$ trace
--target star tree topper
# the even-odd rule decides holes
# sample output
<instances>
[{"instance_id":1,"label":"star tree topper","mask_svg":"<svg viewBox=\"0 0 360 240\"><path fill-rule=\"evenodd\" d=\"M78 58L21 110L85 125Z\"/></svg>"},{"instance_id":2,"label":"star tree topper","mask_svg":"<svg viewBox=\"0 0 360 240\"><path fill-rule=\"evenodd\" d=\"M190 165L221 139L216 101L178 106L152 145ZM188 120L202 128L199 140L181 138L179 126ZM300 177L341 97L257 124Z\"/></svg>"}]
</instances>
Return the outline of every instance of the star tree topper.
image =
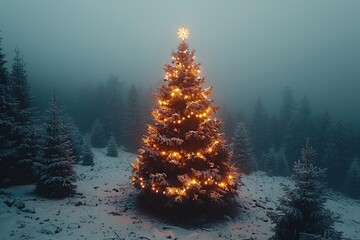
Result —
<instances>
[{"instance_id":1,"label":"star tree topper","mask_svg":"<svg viewBox=\"0 0 360 240\"><path fill-rule=\"evenodd\" d=\"M189 33L190 34L188 29L183 27L179 29L177 33L178 37L183 41L184 41L189 37Z\"/></svg>"}]
</instances>

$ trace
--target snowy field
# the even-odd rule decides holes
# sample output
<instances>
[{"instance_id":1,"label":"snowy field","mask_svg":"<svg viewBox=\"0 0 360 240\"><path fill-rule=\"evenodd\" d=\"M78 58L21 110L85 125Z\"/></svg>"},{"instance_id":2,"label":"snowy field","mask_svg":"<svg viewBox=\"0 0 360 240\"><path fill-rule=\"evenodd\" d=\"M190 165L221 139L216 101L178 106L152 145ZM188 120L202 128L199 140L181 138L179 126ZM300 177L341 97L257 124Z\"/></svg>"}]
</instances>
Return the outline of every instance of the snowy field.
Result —
<instances>
[{"instance_id":1,"label":"snowy field","mask_svg":"<svg viewBox=\"0 0 360 240\"><path fill-rule=\"evenodd\" d=\"M145 214L135 208L135 199L138 191L133 188L129 180L130 172L130 162L134 161L135 155L126 152L120 151L117 158L106 157L103 149L93 149L95 156L95 167L76 165L76 169L78 176L78 193L76 197L60 200L50 200L38 197L34 193L34 185L21 186L4 189L0 196L0 240L11 239L92 239L100 240L111 239L239 239L267 239L272 235L271 230L272 225L266 213L274 209L278 198L282 193L282 185L290 183L289 179L278 177L269 177L260 172L242 178L242 183L239 189L239 196L241 203L239 209L239 214L235 217L224 216L223 220L191 229L173 225ZM360 239L360 201L353 200L336 193L330 192L331 199L327 202L327 206L336 214L336 230L343 231L343 237L350 239Z\"/></svg>"}]
</instances>

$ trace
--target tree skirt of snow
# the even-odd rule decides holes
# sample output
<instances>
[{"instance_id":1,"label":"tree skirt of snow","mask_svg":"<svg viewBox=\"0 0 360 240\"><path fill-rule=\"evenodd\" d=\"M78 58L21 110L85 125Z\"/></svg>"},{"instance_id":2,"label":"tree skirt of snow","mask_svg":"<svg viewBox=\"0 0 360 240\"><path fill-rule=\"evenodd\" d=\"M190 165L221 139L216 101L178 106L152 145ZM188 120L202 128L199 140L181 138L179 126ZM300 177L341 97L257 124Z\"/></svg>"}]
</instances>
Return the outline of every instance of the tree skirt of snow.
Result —
<instances>
[{"instance_id":1,"label":"tree skirt of snow","mask_svg":"<svg viewBox=\"0 0 360 240\"><path fill-rule=\"evenodd\" d=\"M291 183L290 178L276 177L269 177L262 172L257 172L249 176L243 176L238 190L239 194L239 213L234 217L226 216L218 222L190 228L172 225L168 222L155 218L143 213L136 208L135 201L136 197L139 193L131 184L129 178L131 173L130 162L134 162L135 155L119 150L119 156L115 158L106 156L106 149L93 149L95 156L95 167L75 165L78 176L78 182L77 195L71 198L56 200L46 199L38 196L34 193L35 185L30 185L13 187L0 191L0 239L97 239L191 239L252 239L267 240L272 234L271 230L272 224L267 214L275 209L278 199L282 193L282 185ZM330 198L326 205L337 217L335 226L337 231L343 231L343 237L351 239L359 239L360 231L360 201L351 199L337 193L329 192Z\"/></svg>"}]
</instances>

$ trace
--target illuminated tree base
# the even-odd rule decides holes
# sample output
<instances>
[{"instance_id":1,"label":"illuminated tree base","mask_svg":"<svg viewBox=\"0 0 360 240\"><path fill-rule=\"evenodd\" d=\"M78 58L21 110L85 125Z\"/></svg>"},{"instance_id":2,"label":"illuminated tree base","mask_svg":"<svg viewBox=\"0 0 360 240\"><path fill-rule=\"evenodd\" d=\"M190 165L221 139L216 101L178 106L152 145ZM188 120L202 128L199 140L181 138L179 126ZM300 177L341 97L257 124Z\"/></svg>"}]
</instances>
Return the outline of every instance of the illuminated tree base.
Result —
<instances>
[{"instance_id":1,"label":"illuminated tree base","mask_svg":"<svg viewBox=\"0 0 360 240\"><path fill-rule=\"evenodd\" d=\"M158 195L148 191L145 191L137 197L137 205L141 211L153 217L169 222L189 227L193 226L197 226L214 222L221 220L224 220L224 215L232 217L238 215L238 203L236 200L236 196L229 196L221 203L194 201L189 200L179 203L169 202L168 198L164 196Z\"/></svg>"}]
</instances>

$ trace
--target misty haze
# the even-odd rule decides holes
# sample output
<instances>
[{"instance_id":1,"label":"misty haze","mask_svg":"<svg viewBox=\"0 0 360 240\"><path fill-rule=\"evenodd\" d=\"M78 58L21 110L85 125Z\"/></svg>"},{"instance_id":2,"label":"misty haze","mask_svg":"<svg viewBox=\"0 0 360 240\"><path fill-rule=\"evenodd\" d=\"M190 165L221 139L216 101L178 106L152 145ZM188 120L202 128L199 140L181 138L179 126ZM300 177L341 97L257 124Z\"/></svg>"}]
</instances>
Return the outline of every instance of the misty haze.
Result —
<instances>
[{"instance_id":1,"label":"misty haze","mask_svg":"<svg viewBox=\"0 0 360 240\"><path fill-rule=\"evenodd\" d=\"M61 1L22 1L0 0L0 239L303 239L359 239L360 233L360 27L360 1L222 1Z\"/></svg>"}]
</instances>

